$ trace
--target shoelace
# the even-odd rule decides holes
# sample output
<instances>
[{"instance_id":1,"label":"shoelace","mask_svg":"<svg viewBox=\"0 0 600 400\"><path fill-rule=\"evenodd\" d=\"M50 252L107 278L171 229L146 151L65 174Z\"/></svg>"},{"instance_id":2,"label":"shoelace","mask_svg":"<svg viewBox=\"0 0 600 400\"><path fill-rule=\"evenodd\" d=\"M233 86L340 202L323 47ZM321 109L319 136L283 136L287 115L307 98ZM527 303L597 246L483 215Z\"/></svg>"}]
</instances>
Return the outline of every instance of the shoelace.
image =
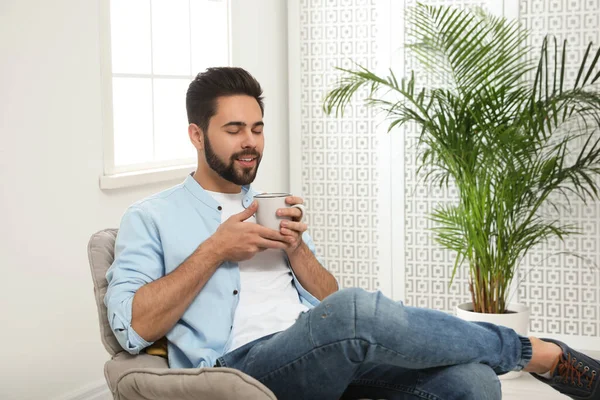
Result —
<instances>
[{"instance_id":1,"label":"shoelace","mask_svg":"<svg viewBox=\"0 0 600 400\"><path fill-rule=\"evenodd\" d=\"M573 357L568 352L566 360L562 354L557 367L559 376L565 384L569 383L575 386L583 387L581 380L582 376L587 382L587 389L591 389L597 373L594 369L590 375L586 373L591 369L587 366L584 366L582 362L577 363L577 359Z\"/></svg>"}]
</instances>

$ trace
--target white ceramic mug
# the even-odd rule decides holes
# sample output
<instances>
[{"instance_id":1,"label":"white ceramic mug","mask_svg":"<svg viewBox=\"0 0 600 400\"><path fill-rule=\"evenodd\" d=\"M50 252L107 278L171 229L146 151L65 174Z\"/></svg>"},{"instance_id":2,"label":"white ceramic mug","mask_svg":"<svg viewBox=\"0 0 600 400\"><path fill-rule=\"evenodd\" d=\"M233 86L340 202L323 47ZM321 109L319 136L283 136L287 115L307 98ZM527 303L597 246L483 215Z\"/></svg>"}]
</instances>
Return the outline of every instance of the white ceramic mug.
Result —
<instances>
[{"instance_id":1,"label":"white ceramic mug","mask_svg":"<svg viewBox=\"0 0 600 400\"><path fill-rule=\"evenodd\" d=\"M286 203L285 199L291 195L287 193L264 193L254 196L254 200L258 202L258 209L256 213L256 220L258 224L274 230L280 230L280 224L281 220L289 220L292 218L286 217L281 217L276 215L277 210L281 208L287 208L292 207L300 209L302 213L300 220L303 219L305 212L305 207L301 204L297 204L292 206Z\"/></svg>"}]
</instances>

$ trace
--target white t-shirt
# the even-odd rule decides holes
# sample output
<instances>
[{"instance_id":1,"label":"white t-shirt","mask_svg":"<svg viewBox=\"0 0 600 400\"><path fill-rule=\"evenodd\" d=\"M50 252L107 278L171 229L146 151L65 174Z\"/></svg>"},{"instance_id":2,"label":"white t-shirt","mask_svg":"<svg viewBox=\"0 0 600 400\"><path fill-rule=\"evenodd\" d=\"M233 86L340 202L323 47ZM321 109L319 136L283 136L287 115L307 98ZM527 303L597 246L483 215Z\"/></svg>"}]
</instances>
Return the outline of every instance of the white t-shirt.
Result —
<instances>
[{"instance_id":1,"label":"white t-shirt","mask_svg":"<svg viewBox=\"0 0 600 400\"><path fill-rule=\"evenodd\" d=\"M226 352L231 351L257 339L273 333L285 330L293 324L301 312L309 309L300 302L299 295L294 286L292 274L285 260L283 250L268 249L258 253L250 260L239 262L241 285L239 292L239 303L235 313L230 342ZM242 203L244 194L227 194L208 191L209 194L222 206L222 222L226 221L231 215L239 213L244 210ZM246 220L247 223L257 223L253 216Z\"/></svg>"}]
</instances>

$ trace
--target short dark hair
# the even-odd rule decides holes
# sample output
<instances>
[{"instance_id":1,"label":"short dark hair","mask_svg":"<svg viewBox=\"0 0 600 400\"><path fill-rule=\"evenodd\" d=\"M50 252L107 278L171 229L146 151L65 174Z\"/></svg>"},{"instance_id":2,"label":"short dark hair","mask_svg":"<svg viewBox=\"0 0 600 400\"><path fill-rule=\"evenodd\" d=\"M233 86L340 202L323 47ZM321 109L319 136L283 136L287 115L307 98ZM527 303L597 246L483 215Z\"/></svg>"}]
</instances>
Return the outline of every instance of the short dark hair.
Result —
<instances>
[{"instance_id":1,"label":"short dark hair","mask_svg":"<svg viewBox=\"0 0 600 400\"><path fill-rule=\"evenodd\" d=\"M203 72L199 73L189 85L186 96L186 106L188 122L198 125L206 134L210 120L216 113L216 101L218 97L238 95L247 95L255 98L259 105L262 113L264 116L264 107L262 94L262 89L259 83L252 75L242 68L234 67L212 67Z\"/></svg>"}]
</instances>

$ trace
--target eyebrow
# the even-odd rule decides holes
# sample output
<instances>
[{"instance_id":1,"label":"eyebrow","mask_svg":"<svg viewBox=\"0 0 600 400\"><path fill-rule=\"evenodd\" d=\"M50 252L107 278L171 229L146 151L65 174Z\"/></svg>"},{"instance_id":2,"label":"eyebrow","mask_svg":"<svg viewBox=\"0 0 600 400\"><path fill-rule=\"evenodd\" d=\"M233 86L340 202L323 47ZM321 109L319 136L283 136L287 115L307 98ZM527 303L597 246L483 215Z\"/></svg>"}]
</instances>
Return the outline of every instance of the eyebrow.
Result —
<instances>
[{"instance_id":1,"label":"eyebrow","mask_svg":"<svg viewBox=\"0 0 600 400\"><path fill-rule=\"evenodd\" d=\"M221 128L224 128L229 126L233 126L244 127L248 125L244 122L238 121L231 121L222 126ZM252 126L252 128L255 128L259 126L264 126L264 122L262 121L258 121L260 122L255 122Z\"/></svg>"}]
</instances>

